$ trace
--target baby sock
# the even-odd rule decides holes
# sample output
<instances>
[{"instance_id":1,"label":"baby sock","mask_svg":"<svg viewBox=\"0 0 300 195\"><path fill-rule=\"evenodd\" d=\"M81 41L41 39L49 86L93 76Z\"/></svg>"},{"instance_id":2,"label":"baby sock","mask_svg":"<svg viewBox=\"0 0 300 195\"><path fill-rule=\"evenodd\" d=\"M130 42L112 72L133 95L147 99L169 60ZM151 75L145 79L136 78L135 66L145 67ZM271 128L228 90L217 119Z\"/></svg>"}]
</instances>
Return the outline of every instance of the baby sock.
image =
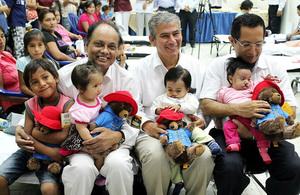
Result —
<instances>
[{"instance_id":1,"label":"baby sock","mask_svg":"<svg viewBox=\"0 0 300 195\"><path fill-rule=\"evenodd\" d=\"M221 147L213 140L211 140L211 141L207 143L207 146L210 148L212 156L213 155L217 155L221 153L222 151Z\"/></svg>"},{"instance_id":2,"label":"baby sock","mask_svg":"<svg viewBox=\"0 0 300 195\"><path fill-rule=\"evenodd\" d=\"M228 145L226 149L227 152L238 151L242 150L241 149L241 147L240 143L234 143L229 145Z\"/></svg>"},{"instance_id":3,"label":"baby sock","mask_svg":"<svg viewBox=\"0 0 300 195\"><path fill-rule=\"evenodd\" d=\"M259 152L265 164L269 164L267 165L271 164L272 161L270 157L267 152L267 149L265 148L259 148Z\"/></svg>"}]
</instances>

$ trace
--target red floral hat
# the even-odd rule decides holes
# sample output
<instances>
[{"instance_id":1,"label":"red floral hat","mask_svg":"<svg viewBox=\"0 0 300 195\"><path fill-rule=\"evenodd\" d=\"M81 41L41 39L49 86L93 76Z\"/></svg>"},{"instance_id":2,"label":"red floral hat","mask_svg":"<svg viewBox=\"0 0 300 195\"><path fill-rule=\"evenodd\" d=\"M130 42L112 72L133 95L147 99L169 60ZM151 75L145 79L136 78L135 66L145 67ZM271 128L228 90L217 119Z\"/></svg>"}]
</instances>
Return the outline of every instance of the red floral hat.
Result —
<instances>
[{"instance_id":1,"label":"red floral hat","mask_svg":"<svg viewBox=\"0 0 300 195\"><path fill-rule=\"evenodd\" d=\"M62 129L61 122L61 113L62 113L61 109L55 106L47 106L43 108L41 113L35 110L34 112L34 116L39 123L43 125L52 129L58 130Z\"/></svg>"},{"instance_id":2,"label":"red floral hat","mask_svg":"<svg viewBox=\"0 0 300 195\"><path fill-rule=\"evenodd\" d=\"M115 101L128 103L132 105L133 109L130 115L130 116L134 116L137 112L138 108L138 106L136 102L133 98L131 94L127 91L117 91L113 93L111 93L107 95L103 98L106 102L110 102Z\"/></svg>"},{"instance_id":3,"label":"red floral hat","mask_svg":"<svg viewBox=\"0 0 300 195\"><path fill-rule=\"evenodd\" d=\"M164 119L175 121L181 120L184 116L184 113L180 112L174 112L174 110L166 109L164 110L163 110L157 119L156 122L159 123Z\"/></svg>"},{"instance_id":4,"label":"red floral hat","mask_svg":"<svg viewBox=\"0 0 300 195\"><path fill-rule=\"evenodd\" d=\"M281 96L282 97L281 100L280 106L282 106L283 105L285 100L284 97L283 93L278 85L273 82L269 80L265 80L256 85L256 87L254 89L253 93L252 100L257 100L259 93L262 89L269 87L275 87L277 89Z\"/></svg>"}]
</instances>

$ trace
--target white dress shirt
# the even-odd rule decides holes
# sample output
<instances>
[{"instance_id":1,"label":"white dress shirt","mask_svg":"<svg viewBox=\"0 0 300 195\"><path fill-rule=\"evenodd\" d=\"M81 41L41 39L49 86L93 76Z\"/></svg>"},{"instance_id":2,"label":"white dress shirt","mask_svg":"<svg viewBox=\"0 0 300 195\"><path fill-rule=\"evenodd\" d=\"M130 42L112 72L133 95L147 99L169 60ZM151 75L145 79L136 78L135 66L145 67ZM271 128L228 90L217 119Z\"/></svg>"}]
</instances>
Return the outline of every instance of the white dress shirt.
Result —
<instances>
[{"instance_id":1,"label":"white dress shirt","mask_svg":"<svg viewBox=\"0 0 300 195\"><path fill-rule=\"evenodd\" d=\"M268 4L271 5L279 5L278 10L278 11L282 11L285 5L286 1L287 0L268 0Z\"/></svg>"},{"instance_id":2,"label":"white dress shirt","mask_svg":"<svg viewBox=\"0 0 300 195\"><path fill-rule=\"evenodd\" d=\"M177 1L178 7L182 10L184 10L185 6L189 6L191 14L196 8L196 11L199 5L200 0L179 0Z\"/></svg>"},{"instance_id":3,"label":"white dress shirt","mask_svg":"<svg viewBox=\"0 0 300 195\"><path fill-rule=\"evenodd\" d=\"M142 124L146 121L150 120L154 121L154 116L152 116L150 112L150 108L155 98L162 94L166 92L164 84L164 77L168 70L166 69L158 55L157 51L152 54L146 57L139 60L136 65L131 68L132 75L136 78L140 95L141 104L140 110L143 115ZM197 59L195 57L180 53L179 60L176 66L180 65L189 71L191 75L192 79L191 87L196 89L195 98L199 99L203 83L204 76L205 72L205 66ZM197 115L203 119L202 113L199 108Z\"/></svg>"}]
</instances>

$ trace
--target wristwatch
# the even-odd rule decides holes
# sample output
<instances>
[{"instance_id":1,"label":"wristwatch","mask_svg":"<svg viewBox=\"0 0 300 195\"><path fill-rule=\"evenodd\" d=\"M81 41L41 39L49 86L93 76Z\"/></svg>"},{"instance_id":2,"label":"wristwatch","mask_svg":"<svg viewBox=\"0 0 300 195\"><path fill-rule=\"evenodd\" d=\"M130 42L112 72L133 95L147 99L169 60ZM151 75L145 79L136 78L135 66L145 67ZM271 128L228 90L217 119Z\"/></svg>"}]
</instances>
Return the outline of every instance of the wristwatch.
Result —
<instances>
[{"instance_id":1,"label":"wristwatch","mask_svg":"<svg viewBox=\"0 0 300 195\"><path fill-rule=\"evenodd\" d=\"M119 131L122 135L122 137L120 141L119 140L119 144L121 144L125 142L125 135L123 131Z\"/></svg>"}]
</instances>

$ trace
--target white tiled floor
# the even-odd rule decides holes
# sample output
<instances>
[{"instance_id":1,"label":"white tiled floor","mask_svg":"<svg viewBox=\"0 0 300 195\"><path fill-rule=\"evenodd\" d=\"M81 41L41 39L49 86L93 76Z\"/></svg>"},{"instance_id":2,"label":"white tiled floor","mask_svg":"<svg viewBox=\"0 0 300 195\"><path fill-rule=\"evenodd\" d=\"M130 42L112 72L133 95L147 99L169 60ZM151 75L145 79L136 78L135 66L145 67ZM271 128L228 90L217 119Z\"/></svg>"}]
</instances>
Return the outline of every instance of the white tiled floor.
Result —
<instances>
[{"instance_id":1,"label":"white tiled floor","mask_svg":"<svg viewBox=\"0 0 300 195\"><path fill-rule=\"evenodd\" d=\"M200 57L199 59L208 67L213 59L216 57L216 48L214 47L212 51L212 54L210 54L210 48L211 44L210 43L206 43L204 44L200 44ZM250 178L251 182L248 186L243 193L243 195L264 195L266 194L258 185L253 179L254 178ZM187 46L182 49L184 53L193 55L197 57L199 56L198 54L199 48L199 44L196 44L196 46L193 50L187 43ZM212 182L211 181L207 190L207 195L213 195L217 194ZM300 138L290 140L295 146L297 152L300 154ZM265 172L261 174L254 175L261 181L262 184L265 184L266 178L268 177ZM219 56L225 55L229 53L229 45L225 45L219 52ZM296 76L300 76L300 72L290 72L288 73L290 80L290 81L296 77ZM300 107L300 92L298 92L295 96L297 101ZM297 109L297 113L298 119L297 117L296 121L300 122L300 108ZM180 193L184 195L184 192Z\"/></svg>"}]
</instances>

